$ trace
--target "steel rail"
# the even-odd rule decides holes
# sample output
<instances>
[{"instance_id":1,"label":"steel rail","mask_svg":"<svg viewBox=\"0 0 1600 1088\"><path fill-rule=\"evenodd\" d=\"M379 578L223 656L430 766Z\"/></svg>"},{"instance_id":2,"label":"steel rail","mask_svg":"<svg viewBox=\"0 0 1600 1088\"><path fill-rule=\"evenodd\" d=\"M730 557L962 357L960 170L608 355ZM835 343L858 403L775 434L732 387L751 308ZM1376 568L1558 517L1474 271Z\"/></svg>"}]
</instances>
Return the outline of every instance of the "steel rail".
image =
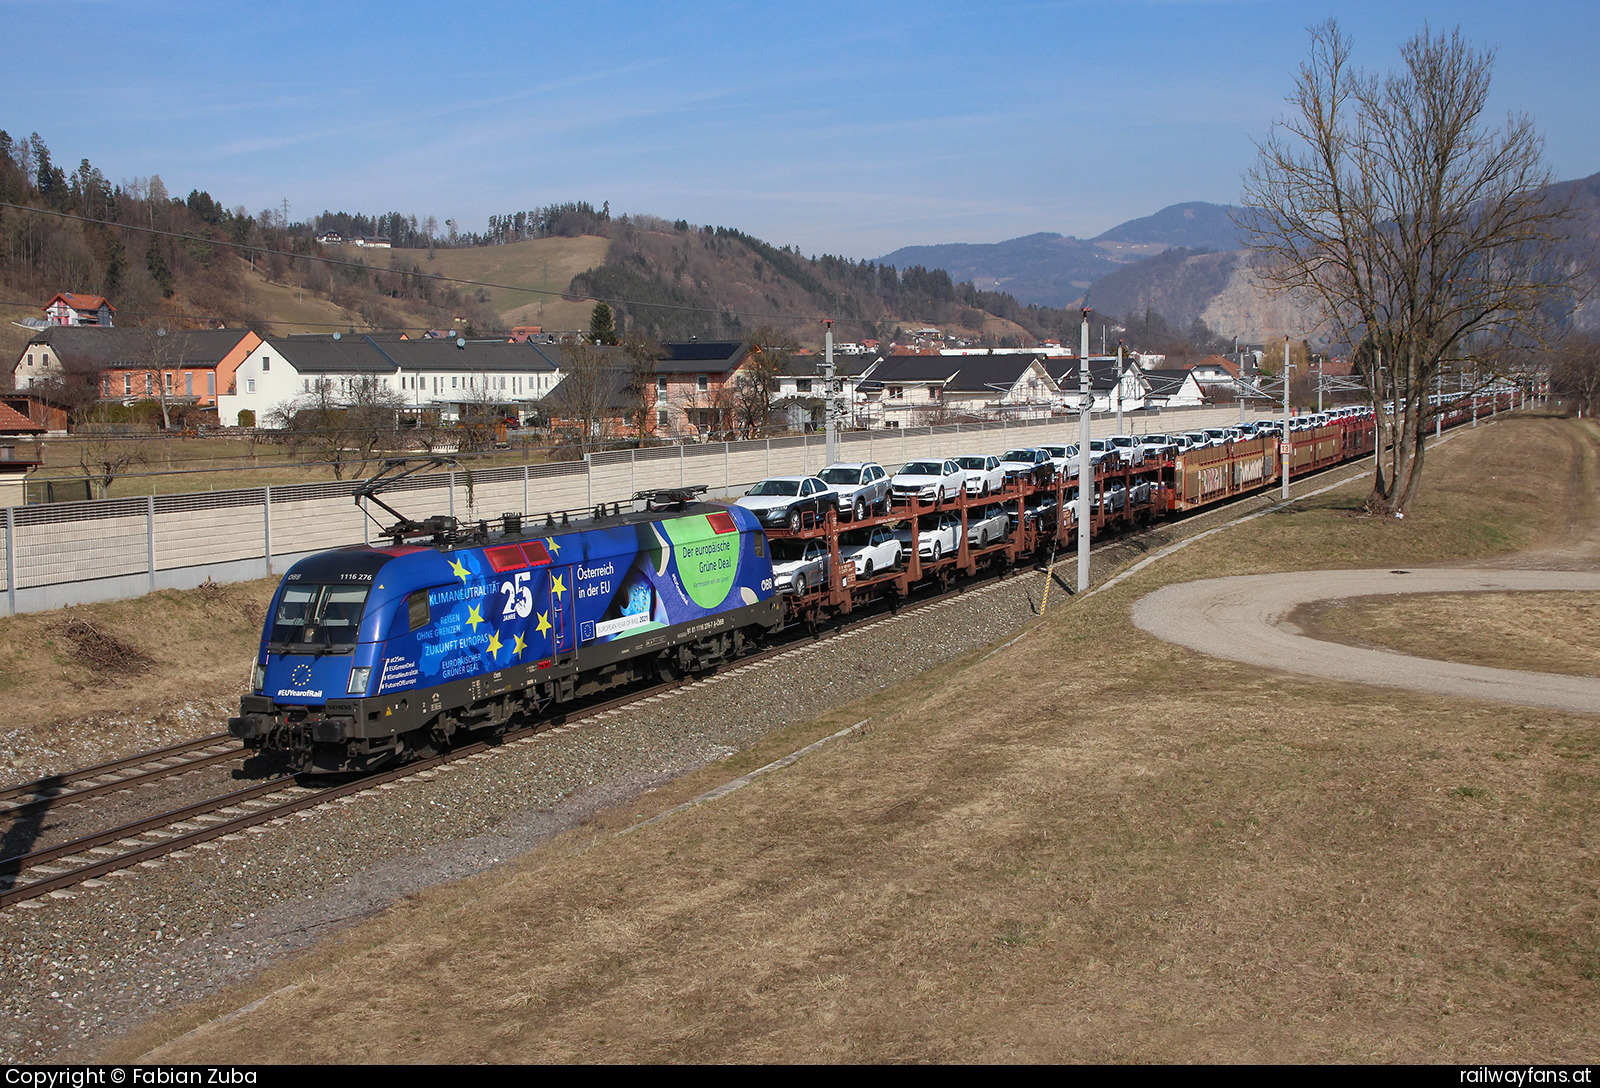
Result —
<instances>
[{"instance_id":1,"label":"steel rail","mask_svg":"<svg viewBox=\"0 0 1600 1088\"><path fill-rule=\"evenodd\" d=\"M229 740L230 736L225 732L178 743L154 750L135 754L105 763L42 778L0 789L0 801L7 801L17 797L37 795L75 782L98 777L124 768L153 762Z\"/></svg>"},{"instance_id":2,"label":"steel rail","mask_svg":"<svg viewBox=\"0 0 1600 1088\"><path fill-rule=\"evenodd\" d=\"M19 818L58 808L63 805L79 803L88 798L112 792L119 792L130 787L145 785L220 762L243 758L248 754L244 749L230 747L226 750L205 755L199 758L117 779L71 791L42 797L0 811L0 818Z\"/></svg>"}]
</instances>

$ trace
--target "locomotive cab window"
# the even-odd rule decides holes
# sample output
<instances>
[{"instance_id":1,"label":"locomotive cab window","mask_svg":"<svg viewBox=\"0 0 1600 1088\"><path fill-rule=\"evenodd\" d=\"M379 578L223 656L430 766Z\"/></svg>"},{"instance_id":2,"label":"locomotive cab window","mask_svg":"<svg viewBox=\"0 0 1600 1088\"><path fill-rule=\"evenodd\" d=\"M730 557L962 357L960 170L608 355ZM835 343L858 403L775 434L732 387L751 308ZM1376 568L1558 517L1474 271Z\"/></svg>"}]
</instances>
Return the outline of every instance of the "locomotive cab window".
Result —
<instances>
[{"instance_id":1,"label":"locomotive cab window","mask_svg":"<svg viewBox=\"0 0 1600 1088\"><path fill-rule=\"evenodd\" d=\"M370 586L362 585L301 583L286 587L275 614L270 644L280 652L313 651L340 646L353 646Z\"/></svg>"}]
</instances>

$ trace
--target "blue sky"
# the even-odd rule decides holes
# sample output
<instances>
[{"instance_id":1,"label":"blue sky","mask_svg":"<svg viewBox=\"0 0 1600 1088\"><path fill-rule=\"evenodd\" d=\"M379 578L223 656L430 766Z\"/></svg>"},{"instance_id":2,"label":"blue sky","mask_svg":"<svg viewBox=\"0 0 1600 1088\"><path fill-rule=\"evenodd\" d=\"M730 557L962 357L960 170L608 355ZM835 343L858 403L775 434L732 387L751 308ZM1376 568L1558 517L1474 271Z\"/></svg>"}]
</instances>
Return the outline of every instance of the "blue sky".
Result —
<instances>
[{"instance_id":1,"label":"blue sky","mask_svg":"<svg viewBox=\"0 0 1600 1088\"><path fill-rule=\"evenodd\" d=\"M1461 28L1476 45L1497 48L1494 112L1529 111L1546 135L1549 164L1562 179L1600 172L1599 74L1591 56L1600 39L1600 5L1592 2L1351 2L1185 0L1064 3L626 3L232 3L0 0L10 51L0 71L0 125L18 137L37 130L67 169L86 157L114 180L159 173L174 195L202 187L223 203L256 211L288 199L296 220L325 209L433 215L481 230L489 214L569 200L735 228L807 252L871 258L907 244L993 241L1042 230L1087 236L1182 200L1235 201L1256 138L1280 115L1311 24L1336 11L1365 66L1387 69L1422 23Z\"/></svg>"}]
</instances>

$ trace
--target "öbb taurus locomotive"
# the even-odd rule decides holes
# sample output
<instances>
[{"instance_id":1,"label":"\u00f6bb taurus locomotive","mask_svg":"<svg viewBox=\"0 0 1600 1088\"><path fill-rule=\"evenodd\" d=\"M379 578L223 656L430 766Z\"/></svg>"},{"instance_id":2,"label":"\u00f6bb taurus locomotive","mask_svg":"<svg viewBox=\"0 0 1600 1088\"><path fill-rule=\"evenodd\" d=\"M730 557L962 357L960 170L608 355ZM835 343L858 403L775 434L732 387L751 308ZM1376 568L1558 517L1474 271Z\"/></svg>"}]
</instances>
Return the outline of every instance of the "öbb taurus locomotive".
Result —
<instances>
[{"instance_id":1,"label":"\u00f6bb taurus locomotive","mask_svg":"<svg viewBox=\"0 0 1600 1088\"><path fill-rule=\"evenodd\" d=\"M666 508L605 514L575 525L525 532L521 516L506 515L494 531L485 523L463 531L448 519L397 523L389 546L357 546L316 554L293 565L271 601L251 686L228 729L248 746L285 752L297 769L319 772L357 771L449 745L457 731L496 728L517 713L539 713L550 705L624 683L728 660L783 621L766 539L751 513L678 495L667 496ZM418 533L432 535L427 544L404 543Z\"/></svg>"}]
</instances>

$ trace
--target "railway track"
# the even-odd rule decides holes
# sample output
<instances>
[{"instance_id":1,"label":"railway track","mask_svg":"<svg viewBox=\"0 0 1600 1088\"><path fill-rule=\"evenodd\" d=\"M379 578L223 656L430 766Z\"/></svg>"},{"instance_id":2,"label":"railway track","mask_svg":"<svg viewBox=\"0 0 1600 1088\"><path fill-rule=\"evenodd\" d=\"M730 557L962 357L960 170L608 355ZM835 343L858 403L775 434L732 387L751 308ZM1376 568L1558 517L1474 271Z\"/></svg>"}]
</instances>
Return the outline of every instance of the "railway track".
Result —
<instances>
[{"instance_id":1,"label":"railway track","mask_svg":"<svg viewBox=\"0 0 1600 1088\"><path fill-rule=\"evenodd\" d=\"M303 810L330 804L448 764L477 757L495 748L536 739L540 734L561 732L637 703L724 673L740 670L811 644L946 601L944 593L905 600L893 612L887 604L815 633L796 627L780 641L715 670L651 684L608 699L575 707L561 715L509 731L495 738L464 745L445 754L342 782L319 781L313 776L284 776L1 860L0 909L84 883L154 862L162 857L285 818ZM220 738L213 736L12 787L0 796L30 798L0 815L17 815L21 809L87 799L143 782L152 782L222 758L210 751ZM968 588L977 588L1003 578L1004 572L968 581ZM80 788L41 797L37 793L70 783ZM193 753L205 753L165 769L161 764ZM125 769L135 772L119 780L101 781ZM248 753L230 747L228 754L240 758ZM220 742L238 743L223 733Z\"/></svg>"}]
</instances>

